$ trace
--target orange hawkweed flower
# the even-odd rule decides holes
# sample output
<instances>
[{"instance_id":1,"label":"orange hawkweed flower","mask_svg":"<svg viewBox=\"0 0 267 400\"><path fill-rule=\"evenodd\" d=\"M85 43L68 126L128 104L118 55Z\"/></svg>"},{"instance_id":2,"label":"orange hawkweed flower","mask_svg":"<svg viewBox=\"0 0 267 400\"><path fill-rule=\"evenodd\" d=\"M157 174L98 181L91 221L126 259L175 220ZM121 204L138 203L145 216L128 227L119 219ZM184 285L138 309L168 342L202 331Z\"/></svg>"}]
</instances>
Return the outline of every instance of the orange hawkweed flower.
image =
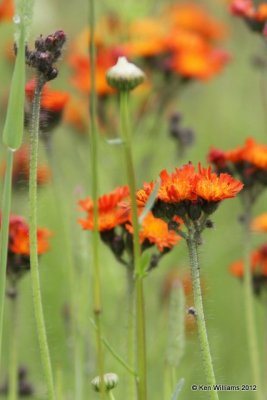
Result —
<instances>
[{"instance_id":1,"label":"orange hawkweed flower","mask_svg":"<svg viewBox=\"0 0 267 400\"><path fill-rule=\"evenodd\" d=\"M139 235L141 245L147 239L151 244L155 244L160 252L161 252L168 248L172 248L181 238L175 231L169 230L168 226L166 222L159 218L155 218L151 212L149 212L142 222L142 224ZM132 225L127 224L126 227L129 232L133 234L133 229Z\"/></svg>"},{"instance_id":2,"label":"orange hawkweed flower","mask_svg":"<svg viewBox=\"0 0 267 400\"><path fill-rule=\"evenodd\" d=\"M129 218L129 215L126 209L120 205L121 201L126 199L129 195L129 190L128 186L123 186L117 188L110 193L102 196L98 199L98 211L99 215L98 226L98 230L102 232L103 231L111 230L117 226L123 224L127 222ZM85 210L88 214L85 220L81 219L78 221L84 229L92 230L94 225L93 220L93 202L91 198L87 198L79 201L79 204L83 210Z\"/></svg>"},{"instance_id":3,"label":"orange hawkweed flower","mask_svg":"<svg viewBox=\"0 0 267 400\"><path fill-rule=\"evenodd\" d=\"M262 32L264 25L267 20L267 3L261 3L256 6L254 5L255 3L251 0L233 0L230 6L230 10L232 14L243 18L253 31Z\"/></svg>"},{"instance_id":4,"label":"orange hawkweed flower","mask_svg":"<svg viewBox=\"0 0 267 400\"><path fill-rule=\"evenodd\" d=\"M176 4L171 6L167 8L165 12L173 25L188 31L189 32L194 32L209 40L216 40L220 39L225 36L226 30L225 26L210 15L206 11L204 8L194 3L187 3L181 4Z\"/></svg>"},{"instance_id":5,"label":"orange hawkweed flower","mask_svg":"<svg viewBox=\"0 0 267 400\"><path fill-rule=\"evenodd\" d=\"M242 156L243 160L248 162L252 164L256 167L260 169L267 170L267 145L259 144L256 143L254 139L250 138L249 137L246 141L243 152Z\"/></svg>"},{"instance_id":6,"label":"orange hawkweed flower","mask_svg":"<svg viewBox=\"0 0 267 400\"><path fill-rule=\"evenodd\" d=\"M24 219L21 217L14 216L10 218L10 222L9 247L9 251L13 252L13 253L25 256L29 256L30 254L29 231L29 227L26 223ZM51 232L44 228L37 228L37 238L38 246L37 250L39 255L45 253L49 248L49 244L48 240L51 236Z\"/></svg>"},{"instance_id":7,"label":"orange hawkweed flower","mask_svg":"<svg viewBox=\"0 0 267 400\"><path fill-rule=\"evenodd\" d=\"M219 175L211 172L211 167L207 168L209 169L199 167L199 174L197 175L195 187L195 193L201 198L209 202L217 202L228 198L232 198L236 196L242 189L244 185L239 181L235 179L231 176L229 174L223 173Z\"/></svg>"},{"instance_id":8,"label":"orange hawkweed flower","mask_svg":"<svg viewBox=\"0 0 267 400\"><path fill-rule=\"evenodd\" d=\"M206 47L201 50L186 50L180 53L175 53L170 62L170 65L173 70L179 74L184 77L198 79L208 79L221 71L230 58L229 54L225 51L217 49L214 49L210 47Z\"/></svg>"},{"instance_id":9,"label":"orange hawkweed flower","mask_svg":"<svg viewBox=\"0 0 267 400\"><path fill-rule=\"evenodd\" d=\"M96 72L95 81L96 91L99 96L109 95L115 91L108 85L106 79L106 73L108 69L116 63L118 55L121 53L115 48L110 48L102 47L97 51L96 62ZM90 63L88 55L78 54L80 53L74 53L70 59L70 63L74 73L71 79L72 84L83 93L87 94L91 90L90 75Z\"/></svg>"},{"instance_id":10,"label":"orange hawkweed flower","mask_svg":"<svg viewBox=\"0 0 267 400\"><path fill-rule=\"evenodd\" d=\"M252 221L251 228L253 231L260 232L267 232L267 213L263 213L263 214L259 216Z\"/></svg>"},{"instance_id":11,"label":"orange hawkweed flower","mask_svg":"<svg viewBox=\"0 0 267 400\"><path fill-rule=\"evenodd\" d=\"M129 41L121 48L127 57L151 57L155 56L160 55L166 51L166 44L165 33L166 29L162 23L161 19L153 18L144 18L144 19L133 21L129 27Z\"/></svg>"},{"instance_id":12,"label":"orange hawkweed flower","mask_svg":"<svg viewBox=\"0 0 267 400\"><path fill-rule=\"evenodd\" d=\"M171 203L176 203L180 202L184 200L196 200L196 196L194 190L196 175L194 166L190 163L180 168L176 168L174 173L168 174L166 170L163 170L160 174L161 182L161 186L158 193L158 199L164 202Z\"/></svg>"},{"instance_id":13,"label":"orange hawkweed flower","mask_svg":"<svg viewBox=\"0 0 267 400\"><path fill-rule=\"evenodd\" d=\"M265 244L260 247L252 252L250 258L250 266L252 274L252 280L254 292L257 295L259 295L264 287L266 287L267 281L267 244ZM244 276L244 264L242 260L239 260L232 263L229 268L231 274L237 277L242 279Z\"/></svg>"},{"instance_id":14,"label":"orange hawkweed flower","mask_svg":"<svg viewBox=\"0 0 267 400\"><path fill-rule=\"evenodd\" d=\"M15 9L13 0L2 0L1 4L0 5L0 21L11 21L14 14Z\"/></svg>"}]
</instances>

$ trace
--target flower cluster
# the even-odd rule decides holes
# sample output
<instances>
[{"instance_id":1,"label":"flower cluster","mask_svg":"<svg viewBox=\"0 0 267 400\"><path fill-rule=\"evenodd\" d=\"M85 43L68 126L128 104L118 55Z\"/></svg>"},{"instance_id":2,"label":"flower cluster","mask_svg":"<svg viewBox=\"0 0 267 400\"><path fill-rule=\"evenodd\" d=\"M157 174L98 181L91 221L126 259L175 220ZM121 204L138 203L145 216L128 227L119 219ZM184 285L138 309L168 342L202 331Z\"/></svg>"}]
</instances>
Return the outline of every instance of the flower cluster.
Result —
<instances>
[{"instance_id":1,"label":"flower cluster","mask_svg":"<svg viewBox=\"0 0 267 400\"><path fill-rule=\"evenodd\" d=\"M260 295L263 289L265 289L267 285L267 244L265 243L251 253L250 260L250 265L252 277L253 290L255 295ZM243 280L244 274L244 262L241 260L233 262L230 266L230 270L231 274Z\"/></svg>"},{"instance_id":2,"label":"flower cluster","mask_svg":"<svg viewBox=\"0 0 267 400\"><path fill-rule=\"evenodd\" d=\"M110 248L117 259L124 265L132 266L133 258L133 228L131 222L131 212L129 202L129 190L128 186L123 186L117 188L110 193L102 196L98 200L98 228L102 241ZM142 251L155 245L158 251L151 259L151 268L156 266L159 256L166 253L178 242L180 238L174 230L168 229L168 225L161 219L155 218L150 211L145 217L142 222L139 235ZM87 212L87 218L78 220L84 229L93 230L93 204L92 199L88 198L79 202L82 209ZM143 207L139 207L139 213L141 214Z\"/></svg>"},{"instance_id":3,"label":"flower cluster","mask_svg":"<svg viewBox=\"0 0 267 400\"><path fill-rule=\"evenodd\" d=\"M229 172L233 174L238 174L245 186L245 189L250 190L253 198L256 197L261 189L267 185L267 146L262 144L258 144L254 139L250 138L246 140L246 141L243 147L239 147L228 151L223 151L219 149L211 149L208 155L208 159L214 166L217 172Z\"/></svg>"},{"instance_id":4,"label":"flower cluster","mask_svg":"<svg viewBox=\"0 0 267 400\"><path fill-rule=\"evenodd\" d=\"M19 188L23 188L28 185L29 177L29 149L27 145L25 145L15 152L14 157L12 175L12 182L15 189ZM37 171L37 182L38 186L42 186L49 182L51 176L51 172L49 168L45 165L39 163ZM5 162L3 162L0 168L0 175L4 177L6 168Z\"/></svg>"},{"instance_id":5,"label":"flower cluster","mask_svg":"<svg viewBox=\"0 0 267 400\"><path fill-rule=\"evenodd\" d=\"M180 168L176 168L174 172L170 174L165 170L160 173L161 183L157 196L157 198L152 210L155 216L163 218L169 223L173 223L173 218L178 216L182 218L184 222L206 220L207 216L213 213L221 201L225 199L235 197L241 191L243 184L226 173L217 174L211 171L211 168L203 168L200 164L197 172L191 162ZM137 194L137 202L145 204L154 188L154 182L145 185Z\"/></svg>"},{"instance_id":6,"label":"flower cluster","mask_svg":"<svg viewBox=\"0 0 267 400\"><path fill-rule=\"evenodd\" d=\"M11 286L14 285L19 278L24 275L24 273L30 269L30 255L29 232L29 227L24 218L20 216L10 216L9 229L8 251L7 268L7 275L10 281ZM38 228L37 232L38 248L38 255L44 254L49 248L49 238L51 235L50 231L44 228Z\"/></svg>"},{"instance_id":7,"label":"flower cluster","mask_svg":"<svg viewBox=\"0 0 267 400\"><path fill-rule=\"evenodd\" d=\"M143 59L148 67L155 67L169 77L173 74L186 79L208 79L220 72L229 59L229 55L224 51L215 47L214 42L222 39L225 33L225 28L205 11L201 6L191 3L184 3L172 5L163 9L157 17L134 21L129 27L129 41L122 47L126 55L130 58L137 57Z\"/></svg>"},{"instance_id":8,"label":"flower cluster","mask_svg":"<svg viewBox=\"0 0 267 400\"><path fill-rule=\"evenodd\" d=\"M96 29L96 89L99 96L106 96L113 92L106 82L105 75L107 69L114 65L118 57L123 55L131 60L137 58L146 65L146 70L161 72L165 75L177 75L186 79L208 79L220 72L229 59L229 55L224 51L215 47L214 42L222 39L225 34L225 27L206 12L200 5L184 3L175 5L162 9L159 15L134 21L130 24L113 15L109 15L102 19ZM88 71L90 67L90 61L87 53L90 36L89 32L85 30L79 36L75 42L71 51L70 62L73 72L72 83L80 90L87 93L90 89L90 81Z\"/></svg>"},{"instance_id":9,"label":"flower cluster","mask_svg":"<svg viewBox=\"0 0 267 400\"><path fill-rule=\"evenodd\" d=\"M267 6L266 2L262 2L259 4L255 5L255 2L252 0L233 0L230 6L230 10L232 14L242 18L253 31L261 33L263 32L265 25L267 21Z\"/></svg>"}]
</instances>

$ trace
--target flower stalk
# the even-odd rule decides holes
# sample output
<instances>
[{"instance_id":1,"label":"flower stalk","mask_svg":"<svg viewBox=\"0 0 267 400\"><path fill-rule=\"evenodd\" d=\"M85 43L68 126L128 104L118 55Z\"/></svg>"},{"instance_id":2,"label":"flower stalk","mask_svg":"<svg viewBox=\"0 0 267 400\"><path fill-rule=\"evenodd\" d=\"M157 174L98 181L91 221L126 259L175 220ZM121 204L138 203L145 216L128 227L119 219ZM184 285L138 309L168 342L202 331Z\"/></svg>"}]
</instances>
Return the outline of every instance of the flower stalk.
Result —
<instances>
[{"instance_id":1,"label":"flower stalk","mask_svg":"<svg viewBox=\"0 0 267 400\"><path fill-rule=\"evenodd\" d=\"M29 218L30 224L30 253L31 275L32 292L33 298L34 312L38 336L41 360L43 367L47 388L47 398L50 400L55 400L55 396L53 376L50 356L46 332L41 294L40 281L38 263L37 223L37 171L38 149L39 122L41 93L45 81L42 75L37 76L32 112L32 117L30 133L30 167L29 190L29 202L30 214Z\"/></svg>"},{"instance_id":2,"label":"flower stalk","mask_svg":"<svg viewBox=\"0 0 267 400\"><path fill-rule=\"evenodd\" d=\"M203 365L206 378L207 384L213 387L216 383L208 338L206 326L203 306L201 286L200 281L200 269L198 255L199 232L197 232L193 224L188 223L188 231L187 244L190 260L191 273L194 299L196 314L196 319L198 330L198 334L200 346ZM212 400L219 400L218 394L216 390L210 390L209 393L209 398Z\"/></svg>"}]
</instances>

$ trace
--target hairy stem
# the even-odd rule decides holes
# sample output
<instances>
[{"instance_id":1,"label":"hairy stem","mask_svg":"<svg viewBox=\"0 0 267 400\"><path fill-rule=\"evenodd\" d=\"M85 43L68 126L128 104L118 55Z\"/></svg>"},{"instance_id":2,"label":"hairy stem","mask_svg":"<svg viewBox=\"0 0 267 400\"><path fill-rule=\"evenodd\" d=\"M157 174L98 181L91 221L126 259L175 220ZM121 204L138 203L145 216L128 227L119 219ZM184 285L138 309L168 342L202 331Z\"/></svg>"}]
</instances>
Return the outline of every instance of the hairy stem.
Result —
<instances>
[{"instance_id":1,"label":"hairy stem","mask_svg":"<svg viewBox=\"0 0 267 400\"><path fill-rule=\"evenodd\" d=\"M43 367L47 388L47 399L51 400L55 400L55 394L52 369L46 331L43 310L41 294L38 260L37 224L37 173L38 151L39 120L40 112L40 104L41 94L44 83L42 78L38 77L36 83L32 112L32 117L30 133L30 167L29 190L29 212L30 232L29 236L30 242L31 281L32 289L34 312L36 324L39 343L41 360Z\"/></svg>"},{"instance_id":2,"label":"hairy stem","mask_svg":"<svg viewBox=\"0 0 267 400\"><path fill-rule=\"evenodd\" d=\"M216 384L215 376L213 366L207 332L204 313L203 307L201 286L200 281L200 269L197 250L197 246L198 246L195 235L196 234L194 228L189 226L188 230L188 234L187 243L190 260L191 273L192 279L193 291L196 314L196 320L197 324L199 341L203 365L204 370L207 384L212 386ZM219 398L217 391L212 389L212 390L208 392L210 400L218 400Z\"/></svg>"}]
</instances>

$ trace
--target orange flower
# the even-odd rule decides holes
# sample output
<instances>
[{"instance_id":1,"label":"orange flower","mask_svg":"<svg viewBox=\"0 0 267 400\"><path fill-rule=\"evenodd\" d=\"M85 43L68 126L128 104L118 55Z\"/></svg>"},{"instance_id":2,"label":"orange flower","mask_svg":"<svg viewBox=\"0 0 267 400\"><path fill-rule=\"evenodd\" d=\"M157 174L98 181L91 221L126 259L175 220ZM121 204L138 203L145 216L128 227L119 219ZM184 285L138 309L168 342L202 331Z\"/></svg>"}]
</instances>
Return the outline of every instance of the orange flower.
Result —
<instances>
[{"instance_id":1,"label":"orange flower","mask_svg":"<svg viewBox=\"0 0 267 400\"><path fill-rule=\"evenodd\" d=\"M256 167L265 170L267 170L267 146L262 144L257 144L252 138L248 138L250 139L247 139L245 144L243 154L242 156L244 161L246 161L252 164Z\"/></svg>"},{"instance_id":2,"label":"orange flower","mask_svg":"<svg viewBox=\"0 0 267 400\"><path fill-rule=\"evenodd\" d=\"M154 186L154 182L150 182L152 183L144 183L143 188L137 191L136 198L138 207L144 207L146 204L150 195L153 190Z\"/></svg>"},{"instance_id":3,"label":"orange flower","mask_svg":"<svg viewBox=\"0 0 267 400\"><path fill-rule=\"evenodd\" d=\"M263 32L264 25L267 20L267 3L261 3L255 6L255 3L251 0L233 0L230 6L230 10L232 13L234 15L242 17L248 24L253 31Z\"/></svg>"},{"instance_id":4,"label":"orange flower","mask_svg":"<svg viewBox=\"0 0 267 400\"><path fill-rule=\"evenodd\" d=\"M0 21L2 20L11 21L14 14L15 9L13 0L2 0L1 4L0 5Z\"/></svg>"},{"instance_id":5,"label":"orange flower","mask_svg":"<svg viewBox=\"0 0 267 400\"><path fill-rule=\"evenodd\" d=\"M55 113L63 111L64 108L69 100L69 96L70 97L68 93L63 91L55 90L50 89L48 85L46 84L43 89L42 92L41 104L41 108ZM26 96L31 103L33 100L35 88L36 83L34 79L33 79L27 83L25 88L26 92Z\"/></svg>"},{"instance_id":6,"label":"orange flower","mask_svg":"<svg viewBox=\"0 0 267 400\"><path fill-rule=\"evenodd\" d=\"M182 76L190 78L199 79L208 79L221 71L230 58L229 54L222 50L207 47L201 50L186 50L180 53L176 53L173 57L170 62L171 68Z\"/></svg>"},{"instance_id":7,"label":"orange flower","mask_svg":"<svg viewBox=\"0 0 267 400\"><path fill-rule=\"evenodd\" d=\"M196 196L194 193L194 188L196 176L195 169L193 165L190 163L180 168L176 168L174 174L173 172L170 176L165 169L160 173L161 181L161 186L158 194L158 198L164 202L171 203L176 203L180 202L184 200L196 200Z\"/></svg>"},{"instance_id":8,"label":"orange flower","mask_svg":"<svg viewBox=\"0 0 267 400\"><path fill-rule=\"evenodd\" d=\"M10 228L9 237L9 251L19 255L26 256L30 256L29 232L29 228L24 219L24 218L17 216L11 216L10 221L9 230ZM43 228L38 228L37 231L38 251L38 255L45 253L49 248L49 244L48 240L52 233L48 230Z\"/></svg>"},{"instance_id":9,"label":"orange flower","mask_svg":"<svg viewBox=\"0 0 267 400\"><path fill-rule=\"evenodd\" d=\"M129 218L129 214L125 208L120 205L120 202L125 199L129 196L129 191L128 186L123 186L117 188L110 193L102 196L98 199L98 211L99 215L98 226L99 231L103 231L110 230L119 225L126 223ZM93 230L93 202L91 198L86 198L88 199L78 201L80 205L83 210L87 211L88 215L86 220L81 219L78 221L84 229Z\"/></svg>"},{"instance_id":10,"label":"orange flower","mask_svg":"<svg viewBox=\"0 0 267 400\"><path fill-rule=\"evenodd\" d=\"M161 20L154 18L143 18L145 19L135 21L130 25L129 30L129 42L122 46L122 49L126 56L131 57L150 57L162 54L166 51L165 28Z\"/></svg>"},{"instance_id":11,"label":"orange flower","mask_svg":"<svg viewBox=\"0 0 267 400\"><path fill-rule=\"evenodd\" d=\"M251 229L258 232L267 232L267 213L263 213L263 214L259 216L253 220L251 225Z\"/></svg>"},{"instance_id":12,"label":"orange flower","mask_svg":"<svg viewBox=\"0 0 267 400\"><path fill-rule=\"evenodd\" d=\"M65 110L64 116L64 120L68 123L76 128L79 132L83 133L87 131L88 127L88 108L89 108L88 104L84 101L80 99L76 98L72 98L68 103Z\"/></svg>"},{"instance_id":13,"label":"orange flower","mask_svg":"<svg viewBox=\"0 0 267 400\"><path fill-rule=\"evenodd\" d=\"M223 173L219 175L211 172L211 166L208 169L199 167L199 173L196 179L195 192L199 197L209 202L217 202L228 198L232 198L236 196L242 189L244 185L239 181L235 179L231 176L229 174Z\"/></svg>"},{"instance_id":14,"label":"orange flower","mask_svg":"<svg viewBox=\"0 0 267 400\"><path fill-rule=\"evenodd\" d=\"M152 212L149 212L143 221L139 236L141 245L147 239L151 244L155 244L160 252L165 251L163 250L167 248L171 248L182 238L174 231L168 229L167 223L160 219L153 216ZM132 225L127 224L126 227L129 232L133 234L133 229Z\"/></svg>"},{"instance_id":15,"label":"orange flower","mask_svg":"<svg viewBox=\"0 0 267 400\"><path fill-rule=\"evenodd\" d=\"M267 246L263 245L262 247L252 252L251 255L250 261L251 265L250 265L253 275L262 275L267 277ZM241 260L233 262L230 266L230 272L235 276L241 278L244 276L244 264L242 260Z\"/></svg>"},{"instance_id":16,"label":"orange flower","mask_svg":"<svg viewBox=\"0 0 267 400\"><path fill-rule=\"evenodd\" d=\"M106 73L108 69L116 63L117 57L120 53L114 48L108 48L102 47L97 51L96 66L96 72L95 81L96 89L97 93L101 96L108 95L115 91L107 84L106 77ZM74 86L82 92L86 94L90 91L90 63L88 55L74 53L70 59L70 63L73 69L74 73L71 80Z\"/></svg>"},{"instance_id":17,"label":"orange flower","mask_svg":"<svg viewBox=\"0 0 267 400\"><path fill-rule=\"evenodd\" d=\"M210 40L214 40L220 39L224 36L226 31L225 26L207 13L204 8L194 3L187 3L181 4L176 4L166 8L166 12L168 17L172 24L176 27L182 28L190 32L194 32Z\"/></svg>"}]
</instances>

